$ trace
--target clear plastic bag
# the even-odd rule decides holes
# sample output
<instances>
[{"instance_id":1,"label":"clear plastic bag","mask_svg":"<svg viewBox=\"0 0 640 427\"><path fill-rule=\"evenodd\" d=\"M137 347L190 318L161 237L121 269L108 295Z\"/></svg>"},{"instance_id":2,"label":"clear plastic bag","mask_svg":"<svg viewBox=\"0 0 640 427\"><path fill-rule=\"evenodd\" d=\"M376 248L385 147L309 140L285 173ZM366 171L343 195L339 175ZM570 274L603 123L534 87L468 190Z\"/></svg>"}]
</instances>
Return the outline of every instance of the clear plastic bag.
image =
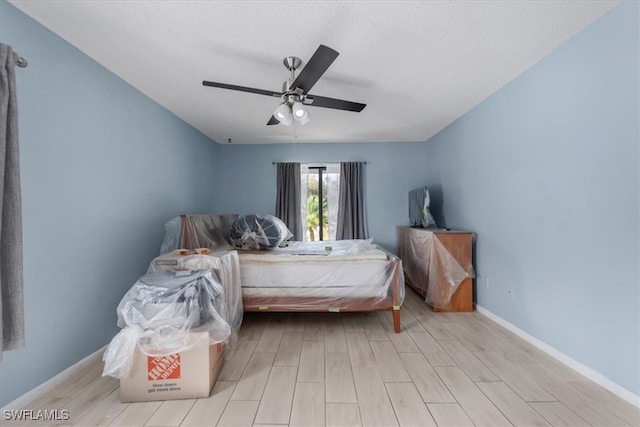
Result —
<instances>
[{"instance_id":1,"label":"clear plastic bag","mask_svg":"<svg viewBox=\"0 0 640 427\"><path fill-rule=\"evenodd\" d=\"M102 376L111 376L118 379L128 376L133 363L133 355L136 349L137 343L140 336L143 332L141 328L135 326L131 326L123 329L112 339L101 359L105 362ZM131 358L126 356L131 354Z\"/></svg>"},{"instance_id":2,"label":"clear plastic bag","mask_svg":"<svg viewBox=\"0 0 640 427\"><path fill-rule=\"evenodd\" d=\"M121 378L129 375L136 347L146 355L156 356L183 352L200 345L208 345L226 341L230 337L232 330L226 319L228 318L224 288L211 270L169 272L165 271L153 271L142 276L124 296L117 308L118 325L123 330L113 338L103 357L105 364L103 374ZM193 335L189 332L207 332L208 342L193 341Z\"/></svg>"},{"instance_id":3,"label":"clear plastic bag","mask_svg":"<svg viewBox=\"0 0 640 427\"><path fill-rule=\"evenodd\" d=\"M209 254L199 254L195 253L188 255L179 255L173 252L162 255L154 259L150 264L148 271L167 271L171 272L199 270L211 270L217 280L223 286L226 303L225 311L227 315L226 319L235 334L242 324L243 314L242 297L240 279L240 271L238 255L236 251L217 251Z\"/></svg>"},{"instance_id":4,"label":"clear plastic bag","mask_svg":"<svg viewBox=\"0 0 640 427\"><path fill-rule=\"evenodd\" d=\"M245 249L260 249L262 250L277 247L287 240L291 239L293 235L282 220L272 215L267 215L253 214L240 217L234 221L231 228L230 235L231 242L236 248Z\"/></svg>"}]
</instances>

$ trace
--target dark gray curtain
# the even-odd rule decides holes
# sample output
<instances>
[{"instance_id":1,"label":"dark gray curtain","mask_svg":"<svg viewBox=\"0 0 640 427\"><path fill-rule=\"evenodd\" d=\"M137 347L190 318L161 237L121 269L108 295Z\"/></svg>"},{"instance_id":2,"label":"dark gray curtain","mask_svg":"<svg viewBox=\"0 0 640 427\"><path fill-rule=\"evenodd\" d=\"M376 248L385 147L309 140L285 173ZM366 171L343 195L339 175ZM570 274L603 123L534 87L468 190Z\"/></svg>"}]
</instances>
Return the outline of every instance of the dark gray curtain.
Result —
<instances>
[{"instance_id":1,"label":"dark gray curtain","mask_svg":"<svg viewBox=\"0 0 640 427\"><path fill-rule=\"evenodd\" d=\"M302 240L303 232L301 213L301 184L300 163L277 163L277 194L275 215L283 221L294 235L293 240Z\"/></svg>"},{"instance_id":2,"label":"dark gray curtain","mask_svg":"<svg viewBox=\"0 0 640 427\"><path fill-rule=\"evenodd\" d=\"M19 169L18 126L15 76L15 64L17 57L10 46L0 43L0 216L0 319L2 323L1 336L0 360L4 351L24 346L23 286L21 197Z\"/></svg>"},{"instance_id":3,"label":"dark gray curtain","mask_svg":"<svg viewBox=\"0 0 640 427\"><path fill-rule=\"evenodd\" d=\"M336 240L355 239L364 239L369 238L365 221L364 204L364 162L342 162L340 165L340 183Z\"/></svg>"}]
</instances>

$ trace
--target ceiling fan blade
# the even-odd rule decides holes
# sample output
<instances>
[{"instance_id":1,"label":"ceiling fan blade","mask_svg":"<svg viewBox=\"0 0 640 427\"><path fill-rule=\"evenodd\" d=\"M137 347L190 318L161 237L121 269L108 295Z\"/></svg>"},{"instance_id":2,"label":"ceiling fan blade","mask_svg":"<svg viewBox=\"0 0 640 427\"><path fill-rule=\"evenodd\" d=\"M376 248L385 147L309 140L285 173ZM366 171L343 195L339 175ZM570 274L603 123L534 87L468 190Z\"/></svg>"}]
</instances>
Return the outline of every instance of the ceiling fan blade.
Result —
<instances>
[{"instance_id":1,"label":"ceiling fan blade","mask_svg":"<svg viewBox=\"0 0 640 427\"><path fill-rule=\"evenodd\" d=\"M349 111L358 112L362 111L366 106L366 104L359 103L343 100L319 96L313 95L307 95L303 102L303 104L316 107L320 107L343 110Z\"/></svg>"},{"instance_id":2,"label":"ceiling fan blade","mask_svg":"<svg viewBox=\"0 0 640 427\"><path fill-rule=\"evenodd\" d=\"M276 92L272 91L253 88L241 86L222 83L208 81L204 81L201 83L205 86L221 88L226 89L246 92L251 93L264 95L269 96L279 97L283 94L280 92Z\"/></svg>"},{"instance_id":3,"label":"ceiling fan blade","mask_svg":"<svg viewBox=\"0 0 640 427\"><path fill-rule=\"evenodd\" d=\"M307 93L316 83L334 61L340 53L324 45L320 45L303 69L296 78L291 87L292 89L299 88L303 90L303 93Z\"/></svg>"},{"instance_id":4,"label":"ceiling fan blade","mask_svg":"<svg viewBox=\"0 0 640 427\"><path fill-rule=\"evenodd\" d=\"M280 123L273 115L267 123L267 125L276 125Z\"/></svg>"}]
</instances>

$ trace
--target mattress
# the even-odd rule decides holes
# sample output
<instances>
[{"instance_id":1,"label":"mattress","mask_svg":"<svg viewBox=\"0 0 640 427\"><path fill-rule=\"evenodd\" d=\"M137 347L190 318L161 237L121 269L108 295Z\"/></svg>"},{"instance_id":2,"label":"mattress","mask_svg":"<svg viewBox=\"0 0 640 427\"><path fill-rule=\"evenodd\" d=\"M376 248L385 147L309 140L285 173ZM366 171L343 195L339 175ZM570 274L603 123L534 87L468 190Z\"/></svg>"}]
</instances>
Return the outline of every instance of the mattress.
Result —
<instances>
[{"instance_id":1,"label":"mattress","mask_svg":"<svg viewBox=\"0 0 640 427\"><path fill-rule=\"evenodd\" d=\"M246 298L269 298L273 297L282 298L294 297L307 298L325 298L329 299L346 298L383 298L387 297L387 290L384 286L378 285L376 286L346 287L319 287L315 288L307 287L265 287L261 288L249 287L243 287L243 296Z\"/></svg>"},{"instance_id":2,"label":"mattress","mask_svg":"<svg viewBox=\"0 0 640 427\"><path fill-rule=\"evenodd\" d=\"M261 296L274 295L285 296L293 293L297 296L352 296L356 292L362 296L384 296L391 282L394 264L383 250L367 241L352 240L331 242L292 242L289 247L265 251L239 251L241 282L244 296ZM320 288L326 289L321 294L317 292Z\"/></svg>"}]
</instances>

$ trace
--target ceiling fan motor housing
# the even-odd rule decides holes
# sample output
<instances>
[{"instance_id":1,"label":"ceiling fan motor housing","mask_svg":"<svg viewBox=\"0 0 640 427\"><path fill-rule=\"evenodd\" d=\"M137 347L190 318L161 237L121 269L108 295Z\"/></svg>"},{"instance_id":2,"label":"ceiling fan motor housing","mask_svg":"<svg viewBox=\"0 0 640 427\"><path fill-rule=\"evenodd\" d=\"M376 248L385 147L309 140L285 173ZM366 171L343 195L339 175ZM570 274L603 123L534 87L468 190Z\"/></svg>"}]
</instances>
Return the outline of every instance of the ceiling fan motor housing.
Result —
<instances>
[{"instance_id":1,"label":"ceiling fan motor housing","mask_svg":"<svg viewBox=\"0 0 640 427\"><path fill-rule=\"evenodd\" d=\"M295 102L302 102L306 97L302 89L298 88L290 88L294 80L290 79L283 82L283 93L281 97L283 103L291 105Z\"/></svg>"}]
</instances>

